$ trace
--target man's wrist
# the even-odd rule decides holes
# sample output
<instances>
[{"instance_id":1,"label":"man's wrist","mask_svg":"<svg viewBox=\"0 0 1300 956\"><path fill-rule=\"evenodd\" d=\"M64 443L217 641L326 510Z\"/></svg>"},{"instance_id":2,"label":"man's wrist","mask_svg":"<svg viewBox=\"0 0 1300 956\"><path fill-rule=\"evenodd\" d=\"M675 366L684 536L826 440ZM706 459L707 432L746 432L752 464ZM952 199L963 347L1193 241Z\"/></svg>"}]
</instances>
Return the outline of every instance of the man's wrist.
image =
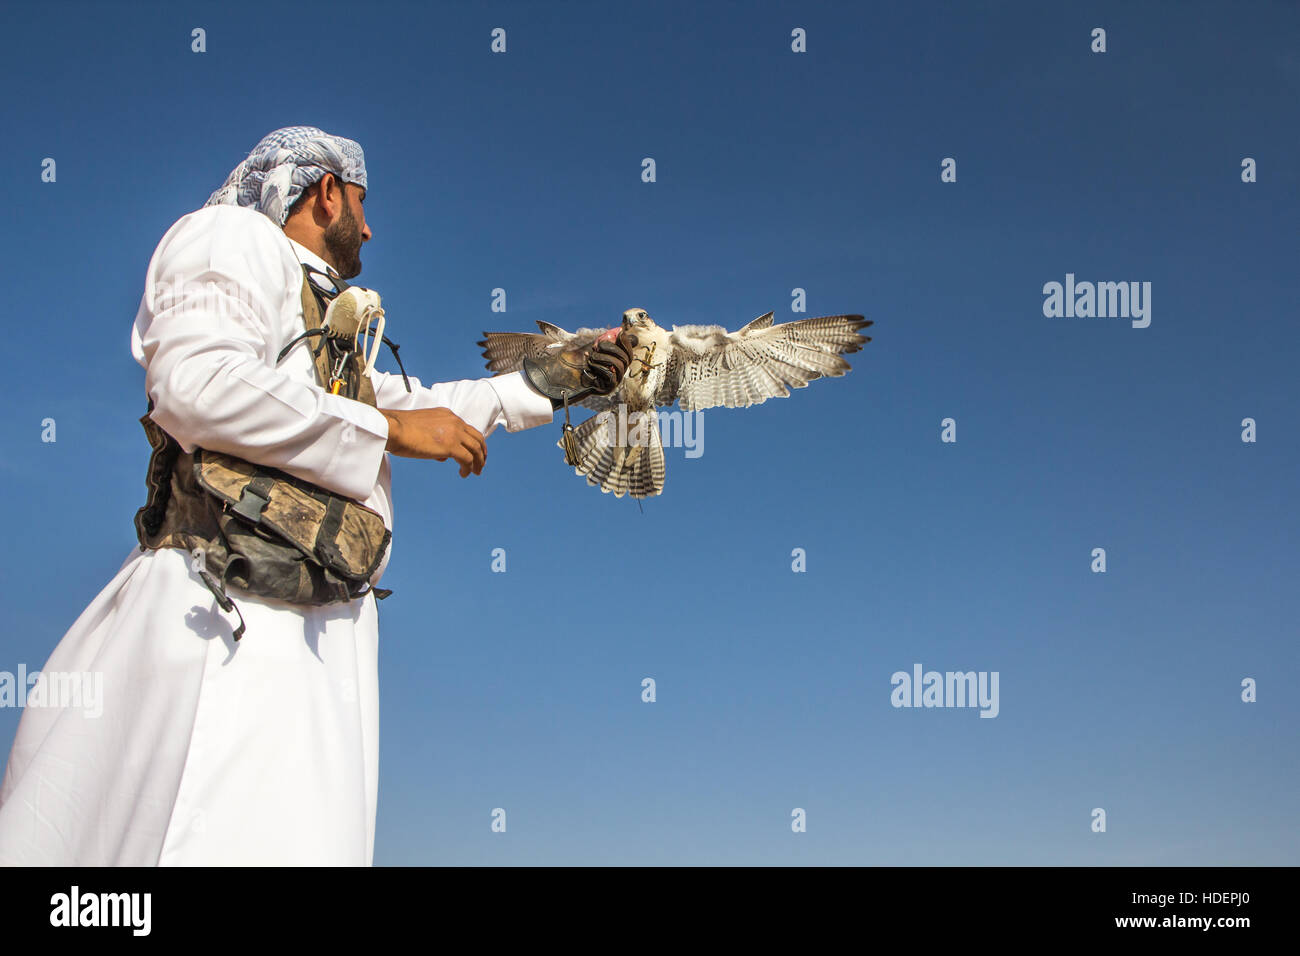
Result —
<instances>
[{"instance_id":1,"label":"man's wrist","mask_svg":"<svg viewBox=\"0 0 1300 956\"><path fill-rule=\"evenodd\" d=\"M386 449L392 449L398 442L398 438L400 431L400 420L395 412L387 411L389 410L378 409L388 423L388 434L387 438Z\"/></svg>"}]
</instances>

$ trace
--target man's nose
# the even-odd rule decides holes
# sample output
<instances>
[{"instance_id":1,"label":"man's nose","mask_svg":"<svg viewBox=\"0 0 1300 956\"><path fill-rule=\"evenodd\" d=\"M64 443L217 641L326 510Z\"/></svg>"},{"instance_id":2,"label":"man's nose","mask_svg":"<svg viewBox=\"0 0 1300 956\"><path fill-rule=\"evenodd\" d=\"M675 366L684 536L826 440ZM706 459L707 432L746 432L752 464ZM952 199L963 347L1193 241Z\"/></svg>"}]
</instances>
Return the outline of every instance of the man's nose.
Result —
<instances>
[{"instance_id":1,"label":"man's nose","mask_svg":"<svg viewBox=\"0 0 1300 956\"><path fill-rule=\"evenodd\" d=\"M372 232L368 224L363 225L361 234L363 242L368 241L372 238Z\"/></svg>"}]
</instances>

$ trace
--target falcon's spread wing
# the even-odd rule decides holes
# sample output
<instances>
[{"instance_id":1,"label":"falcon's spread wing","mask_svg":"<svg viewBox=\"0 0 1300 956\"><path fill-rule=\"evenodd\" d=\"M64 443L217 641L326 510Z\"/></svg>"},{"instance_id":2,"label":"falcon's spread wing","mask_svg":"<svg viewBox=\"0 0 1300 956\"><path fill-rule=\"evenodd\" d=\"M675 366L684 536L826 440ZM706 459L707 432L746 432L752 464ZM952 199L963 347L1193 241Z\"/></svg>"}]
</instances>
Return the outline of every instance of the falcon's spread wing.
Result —
<instances>
[{"instance_id":1,"label":"falcon's spread wing","mask_svg":"<svg viewBox=\"0 0 1300 956\"><path fill-rule=\"evenodd\" d=\"M573 333L538 319L537 324L542 333L485 332L483 340L476 343L484 349L483 356L487 361L487 369L497 375L521 370L524 357L541 357L553 349L567 350L591 346L606 329L582 328ZM613 407L612 397L592 395L577 404L598 411Z\"/></svg>"},{"instance_id":2,"label":"falcon's spread wing","mask_svg":"<svg viewBox=\"0 0 1300 956\"><path fill-rule=\"evenodd\" d=\"M857 332L873 323L859 315L841 315L809 318L773 325L770 311L732 334L720 326L674 326L671 338L673 348L663 382L655 396L656 405L666 405L678 400L685 412L715 407L745 407L789 394L789 388L801 388L817 378L842 376L851 366L839 355L858 351L870 338Z\"/></svg>"},{"instance_id":3,"label":"falcon's spread wing","mask_svg":"<svg viewBox=\"0 0 1300 956\"><path fill-rule=\"evenodd\" d=\"M476 344L482 347L488 370L496 374L503 374L519 370L525 357L542 357L555 346L566 350L590 346L599 335L608 330L584 328L572 333L552 324L537 320L541 333L518 333L514 332L494 333L484 332L484 339Z\"/></svg>"}]
</instances>

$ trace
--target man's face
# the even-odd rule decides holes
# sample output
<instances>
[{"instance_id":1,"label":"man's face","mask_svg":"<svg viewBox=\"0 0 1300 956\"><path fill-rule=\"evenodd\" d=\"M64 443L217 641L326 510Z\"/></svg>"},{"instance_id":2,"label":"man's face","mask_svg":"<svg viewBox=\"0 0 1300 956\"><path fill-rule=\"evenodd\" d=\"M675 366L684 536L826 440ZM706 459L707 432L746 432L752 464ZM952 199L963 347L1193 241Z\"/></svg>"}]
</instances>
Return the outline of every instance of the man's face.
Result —
<instances>
[{"instance_id":1,"label":"man's face","mask_svg":"<svg viewBox=\"0 0 1300 956\"><path fill-rule=\"evenodd\" d=\"M365 220L363 202L366 190L353 184L346 184L342 187L344 198L341 214L325 229L323 236L324 243L342 279L349 280L359 275L362 269L360 251L362 244L372 236Z\"/></svg>"}]
</instances>

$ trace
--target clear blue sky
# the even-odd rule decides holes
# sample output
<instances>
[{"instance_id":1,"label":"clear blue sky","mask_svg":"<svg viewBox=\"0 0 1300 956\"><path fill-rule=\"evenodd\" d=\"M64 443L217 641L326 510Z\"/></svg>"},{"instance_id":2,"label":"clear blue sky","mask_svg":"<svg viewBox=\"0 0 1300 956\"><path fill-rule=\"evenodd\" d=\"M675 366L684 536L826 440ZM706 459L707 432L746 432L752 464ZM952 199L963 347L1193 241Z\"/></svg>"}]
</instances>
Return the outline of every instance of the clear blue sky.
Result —
<instances>
[{"instance_id":1,"label":"clear blue sky","mask_svg":"<svg viewBox=\"0 0 1300 956\"><path fill-rule=\"evenodd\" d=\"M129 356L129 333L151 252L171 222L200 205L263 134L282 125L313 124L362 143L370 176L363 283L381 291L407 367L428 382L484 375L476 343L482 330L612 324L626 307L644 306L663 324L741 324L770 309L789 320L791 288L807 289L809 315L860 311L876 322L852 373L751 410L707 412L703 457L669 449L667 493L643 505L599 494L562 465L557 426L491 438L485 474L462 482L451 464L395 462L396 538L381 617L381 746L377 864L877 863L1290 864L1300 862L1297 666L1297 186L1300 13L1293 4L650 4L11 4L6 7L5 258L10 329L0 486L1 669L36 668L135 545L131 517L144 498L143 371ZM919 662L928 669L1000 672L1000 714L890 707L890 676ZM1044 317L1042 286L1066 277L1152 282L1152 323ZM20 714L0 710L0 746L6 754ZM508 53L489 53L492 28L507 29ZM1108 573L1089 572L1092 548L1107 549ZM508 811L507 834L489 832L492 808ZM1091 808L1106 808L1108 833L1090 832ZM1240 182L1242 157L1258 161L1258 183ZM1258 703L1240 702L1242 678L1258 680ZM790 52L792 28L807 29L808 53ZM958 182L940 183L942 158L956 158ZM640 702L642 677L658 681L657 703ZM957 444L939 442L943 418L957 420ZM57 419L57 444L39 441L44 417ZM40 182L42 158L57 159L57 183ZM207 30L207 53L191 53L191 28ZM496 286L507 289L509 312L489 312ZM790 832L793 807L808 811L808 832ZM489 571L495 547L507 548L507 574ZM1242 418L1258 421L1258 442L1240 441ZM1096 26L1107 29L1107 53L1089 51ZM657 160L658 182L640 182L645 156ZM807 549L807 573L790 571L794 547Z\"/></svg>"}]
</instances>

